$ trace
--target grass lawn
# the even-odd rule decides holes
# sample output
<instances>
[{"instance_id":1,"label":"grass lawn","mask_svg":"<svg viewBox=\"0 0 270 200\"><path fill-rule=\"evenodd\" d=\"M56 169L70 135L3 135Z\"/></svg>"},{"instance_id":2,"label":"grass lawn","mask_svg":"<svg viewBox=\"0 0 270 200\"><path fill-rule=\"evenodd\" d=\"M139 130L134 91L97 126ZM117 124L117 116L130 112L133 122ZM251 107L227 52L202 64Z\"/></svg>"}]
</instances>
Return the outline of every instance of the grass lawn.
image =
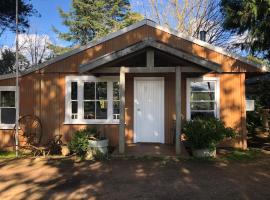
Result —
<instances>
[{"instance_id":1,"label":"grass lawn","mask_svg":"<svg viewBox=\"0 0 270 200\"><path fill-rule=\"evenodd\" d=\"M270 199L269 187L270 183L270 155L253 149L247 152L237 151L221 152L219 157L215 160L181 159L154 158L148 157L143 158L113 159L102 161L84 161L78 162L72 158L35 158L27 157L16 159L10 154L5 154L1 153L0 168L0 199L92 199ZM4 155L9 159L3 159Z\"/></svg>"}]
</instances>

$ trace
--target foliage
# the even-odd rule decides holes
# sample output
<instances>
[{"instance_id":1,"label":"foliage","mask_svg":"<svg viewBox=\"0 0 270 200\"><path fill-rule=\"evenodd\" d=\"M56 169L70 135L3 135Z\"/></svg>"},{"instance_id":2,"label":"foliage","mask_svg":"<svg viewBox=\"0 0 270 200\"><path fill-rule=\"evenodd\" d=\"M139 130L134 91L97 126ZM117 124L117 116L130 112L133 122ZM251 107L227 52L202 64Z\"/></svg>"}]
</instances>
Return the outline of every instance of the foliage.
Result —
<instances>
[{"instance_id":1,"label":"foliage","mask_svg":"<svg viewBox=\"0 0 270 200\"><path fill-rule=\"evenodd\" d=\"M16 158L16 153L17 152L13 151L0 150L0 159L7 159ZM24 157L29 155L29 153L21 151L20 152L19 150L18 155L19 158Z\"/></svg>"},{"instance_id":2,"label":"foliage","mask_svg":"<svg viewBox=\"0 0 270 200\"><path fill-rule=\"evenodd\" d=\"M9 49L4 49L1 51L0 60L0 74L4 74L13 73L15 70L16 57L15 52ZM29 64L29 63L25 57L21 54L19 54L19 59L20 63L26 65L24 66L28 66Z\"/></svg>"},{"instance_id":3,"label":"foliage","mask_svg":"<svg viewBox=\"0 0 270 200\"><path fill-rule=\"evenodd\" d=\"M255 109L256 110L247 112L247 128L249 133L253 133L255 132L255 128L258 128L263 127L262 116L262 109L266 108L270 109L270 81L266 79L264 79L257 81L257 84L253 85L247 85L247 94L250 99L254 99L255 101Z\"/></svg>"},{"instance_id":4,"label":"foliage","mask_svg":"<svg viewBox=\"0 0 270 200\"><path fill-rule=\"evenodd\" d=\"M57 56L65 53L71 50L72 50L72 49L68 47L64 47L52 44L48 44L48 49L52 51L52 55L46 59L50 59Z\"/></svg>"},{"instance_id":5,"label":"foliage","mask_svg":"<svg viewBox=\"0 0 270 200\"><path fill-rule=\"evenodd\" d=\"M193 149L215 149L217 143L224 139L228 137L234 137L236 134L234 130L230 128L226 128L223 122L222 121L215 118L196 118L194 119L189 121L185 121L183 129L186 136L188 145Z\"/></svg>"},{"instance_id":6,"label":"foliage","mask_svg":"<svg viewBox=\"0 0 270 200\"><path fill-rule=\"evenodd\" d=\"M252 55L248 55L247 58L248 59L253 62L266 66L270 67L268 66L270 66L270 60L258 58L258 57Z\"/></svg>"},{"instance_id":7,"label":"foliage","mask_svg":"<svg viewBox=\"0 0 270 200\"><path fill-rule=\"evenodd\" d=\"M128 0L72 0L72 6L71 11L65 12L59 7L59 13L63 20L63 24L68 27L69 31L64 33L60 31L53 27L54 31L58 34L59 38L68 41L78 44L83 45L94 39L99 38L106 35L110 32L112 32L122 28L126 25L138 20L137 19L136 15L130 11L130 4Z\"/></svg>"},{"instance_id":8,"label":"foliage","mask_svg":"<svg viewBox=\"0 0 270 200\"><path fill-rule=\"evenodd\" d=\"M76 154L80 156L84 156L87 152L89 145L89 140L101 140L106 138L95 128L87 127L88 128L77 131L74 133L73 137L69 143L68 146L71 152Z\"/></svg>"},{"instance_id":9,"label":"foliage","mask_svg":"<svg viewBox=\"0 0 270 200\"><path fill-rule=\"evenodd\" d=\"M71 140L68 144L68 148L70 149L71 153L74 153L79 156L84 156L87 152L89 144L88 139L89 141L89 131L86 129L81 129L83 130L76 131L73 136Z\"/></svg>"},{"instance_id":10,"label":"foliage","mask_svg":"<svg viewBox=\"0 0 270 200\"><path fill-rule=\"evenodd\" d=\"M1 0L0 3L0 37L4 31L8 29L12 31L16 31L16 26L15 22L16 14L15 9L16 1L14 0ZM19 23L19 27L20 31L22 31L28 28L29 28L29 21L28 19L29 17L37 14L37 11L35 10L30 2L25 0L18 0L18 9L19 19L17 20L21 23Z\"/></svg>"},{"instance_id":11,"label":"foliage","mask_svg":"<svg viewBox=\"0 0 270 200\"><path fill-rule=\"evenodd\" d=\"M260 156L264 155L263 154L260 150L256 149L252 149L244 150L236 149L238 150L233 150L233 151L226 155L225 154L225 159L235 161L246 161L253 160L259 157Z\"/></svg>"},{"instance_id":12,"label":"foliage","mask_svg":"<svg viewBox=\"0 0 270 200\"><path fill-rule=\"evenodd\" d=\"M260 105L261 105L265 108L266 108L270 109L270 80L263 80L265 81L260 81L258 87L259 85L257 92L258 90L257 97L258 98Z\"/></svg>"},{"instance_id":13,"label":"foliage","mask_svg":"<svg viewBox=\"0 0 270 200\"><path fill-rule=\"evenodd\" d=\"M238 34L238 35L242 35L247 34L247 36L244 41L238 44L243 49L249 50L252 54L259 55L263 54L264 57L268 57L269 60L270 58L270 1L268 0L253 1L241 0L221 0L221 10L224 16L224 21L223 25L225 29Z\"/></svg>"},{"instance_id":14,"label":"foliage","mask_svg":"<svg viewBox=\"0 0 270 200\"><path fill-rule=\"evenodd\" d=\"M61 154L61 147L62 143L61 139L62 135L56 135L54 138L50 139L47 145L49 149L51 155L57 155Z\"/></svg>"},{"instance_id":15,"label":"foliage","mask_svg":"<svg viewBox=\"0 0 270 200\"><path fill-rule=\"evenodd\" d=\"M260 110L256 109L253 111L251 111L247 112L246 121L247 119L247 127L248 133L254 133L256 128L262 127L263 126L262 122L262 118L261 115Z\"/></svg>"},{"instance_id":16,"label":"foliage","mask_svg":"<svg viewBox=\"0 0 270 200\"><path fill-rule=\"evenodd\" d=\"M0 151L0 159L13 158L17 157L16 156L15 152L13 151Z\"/></svg>"}]
</instances>

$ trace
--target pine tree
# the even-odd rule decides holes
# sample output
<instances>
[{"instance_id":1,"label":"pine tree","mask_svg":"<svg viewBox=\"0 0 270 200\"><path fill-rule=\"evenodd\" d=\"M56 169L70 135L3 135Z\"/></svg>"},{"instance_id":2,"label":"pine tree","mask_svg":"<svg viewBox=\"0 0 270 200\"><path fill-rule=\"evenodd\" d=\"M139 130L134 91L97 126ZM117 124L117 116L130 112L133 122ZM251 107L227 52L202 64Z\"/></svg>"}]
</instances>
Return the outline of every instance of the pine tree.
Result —
<instances>
[{"instance_id":1,"label":"pine tree","mask_svg":"<svg viewBox=\"0 0 270 200\"><path fill-rule=\"evenodd\" d=\"M61 32L55 28L53 28L60 38L64 40L72 42L74 44L78 44L83 45L92 40L104 36L109 33L117 30L137 20L142 19L142 17L136 17L137 14L130 11L130 5L129 0L72 0L72 6L71 11L65 12L61 9L59 9L60 16L63 18L63 24L69 28L68 32Z\"/></svg>"},{"instance_id":2,"label":"pine tree","mask_svg":"<svg viewBox=\"0 0 270 200\"><path fill-rule=\"evenodd\" d=\"M16 28L15 20L16 14L15 9L16 1L14 0L0 0L0 36L2 35L4 31L9 30L15 32ZM23 0L18 0L18 6L19 22L19 27L20 31L24 31L25 29L29 28L29 19L32 15L36 15L38 14L31 3L31 2Z\"/></svg>"},{"instance_id":3,"label":"pine tree","mask_svg":"<svg viewBox=\"0 0 270 200\"><path fill-rule=\"evenodd\" d=\"M253 55L257 55L267 57L270 61L270 0L221 0L221 10L224 16L224 28L240 35L247 34L246 40L239 44L243 49L249 50Z\"/></svg>"}]
</instances>

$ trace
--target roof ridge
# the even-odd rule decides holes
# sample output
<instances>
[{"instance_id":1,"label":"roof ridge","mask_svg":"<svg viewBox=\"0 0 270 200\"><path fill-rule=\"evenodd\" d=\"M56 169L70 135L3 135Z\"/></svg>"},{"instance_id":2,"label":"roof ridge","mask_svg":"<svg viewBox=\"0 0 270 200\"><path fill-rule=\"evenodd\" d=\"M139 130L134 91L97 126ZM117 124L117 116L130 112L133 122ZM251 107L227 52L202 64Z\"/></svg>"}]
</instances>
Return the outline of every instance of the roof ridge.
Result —
<instances>
[{"instance_id":1,"label":"roof ridge","mask_svg":"<svg viewBox=\"0 0 270 200\"><path fill-rule=\"evenodd\" d=\"M258 64L247 59L240 55L233 53L230 52L220 47L211 44L193 37L187 35L181 32L176 30L169 27L162 26L150 19L144 19L142 20L122 29L119 30L115 32L113 32L99 39L92 41L87 44L74 49L49 60L43 63L33 66L31 69L21 73L20 76L22 76L43 68L49 65L66 58L85 50L109 40L123 34L140 27L146 25L156 28L160 30L181 38L212 50L227 56L231 57L258 68L262 69L263 65ZM6 74L4 75L0 75L0 80L5 79L11 78L15 77L15 74Z\"/></svg>"}]
</instances>

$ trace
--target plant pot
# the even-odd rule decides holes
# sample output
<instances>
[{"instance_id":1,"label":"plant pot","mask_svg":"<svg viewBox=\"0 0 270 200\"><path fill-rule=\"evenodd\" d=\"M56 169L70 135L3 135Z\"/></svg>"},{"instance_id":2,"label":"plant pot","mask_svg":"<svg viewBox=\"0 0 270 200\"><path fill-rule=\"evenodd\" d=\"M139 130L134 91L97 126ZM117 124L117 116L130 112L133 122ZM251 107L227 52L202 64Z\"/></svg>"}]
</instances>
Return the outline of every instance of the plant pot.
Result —
<instances>
[{"instance_id":1,"label":"plant pot","mask_svg":"<svg viewBox=\"0 0 270 200\"><path fill-rule=\"evenodd\" d=\"M70 151L67 145L61 145L61 154L64 156L68 156L70 153Z\"/></svg>"},{"instance_id":2,"label":"plant pot","mask_svg":"<svg viewBox=\"0 0 270 200\"><path fill-rule=\"evenodd\" d=\"M207 157L216 157L216 149L212 150L206 149L194 149L192 152L194 157L202 158Z\"/></svg>"},{"instance_id":3,"label":"plant pot","mask_svg":"<svg viewBox=\"0 0 270 200\"><path fill-rule=\"evenodd\" d=\"M95 154L100 153L104 155L107 155L108 151L108 141L109 143L108 139L104 139L106 140L89 140L89 147L92 151Z\"/></svg>"}]
</instances>

